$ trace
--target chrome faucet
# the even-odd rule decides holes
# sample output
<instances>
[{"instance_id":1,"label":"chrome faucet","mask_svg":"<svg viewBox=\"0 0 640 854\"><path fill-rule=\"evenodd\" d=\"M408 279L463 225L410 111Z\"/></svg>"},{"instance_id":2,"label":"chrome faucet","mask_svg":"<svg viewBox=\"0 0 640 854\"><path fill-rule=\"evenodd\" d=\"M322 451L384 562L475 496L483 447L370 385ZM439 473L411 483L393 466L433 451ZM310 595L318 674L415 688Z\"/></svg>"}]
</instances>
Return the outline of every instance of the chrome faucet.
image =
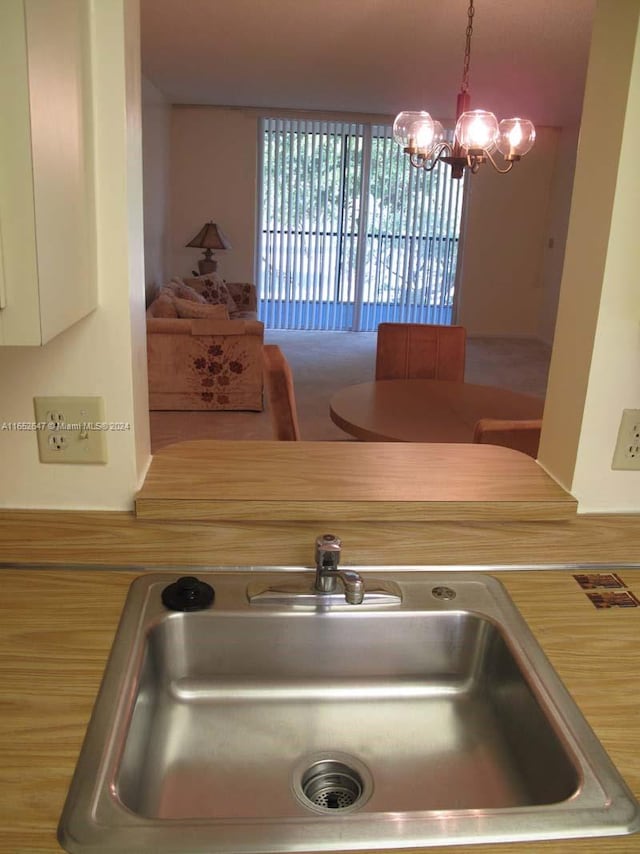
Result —
<instances>
[{"instance_id":1,"label":"chrome faucet","mask_svg":"<svg viewBox=\"0 0 640 854\"><path fill-rule=\"evenodd\" d=\"M342 544L339 538L331 534L323 534L316 539L315 549L316 575L314 589L321 593L332 593L336 591L338 578L344 586L345 600L350 604L362 604L364 597L365 590L363 578L355 571L338 569Z\"/></svg>"}]
</instances>

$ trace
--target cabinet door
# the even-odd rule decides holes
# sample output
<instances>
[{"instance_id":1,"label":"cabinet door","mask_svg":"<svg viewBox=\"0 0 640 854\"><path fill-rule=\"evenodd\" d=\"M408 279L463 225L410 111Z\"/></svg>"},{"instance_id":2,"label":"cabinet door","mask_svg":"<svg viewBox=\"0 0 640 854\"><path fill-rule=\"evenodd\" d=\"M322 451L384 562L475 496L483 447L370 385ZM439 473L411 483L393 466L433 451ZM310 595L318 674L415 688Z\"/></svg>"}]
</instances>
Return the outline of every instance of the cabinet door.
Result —
<instances>
[{"instance_id":1,"label":"cabinet door","mask_svg":"<svg viewBox=\"0 0 640 854\"><path fill-rule=\"evenodd\" d=\"M0 150L0 223L4 269L5 306L0 309L0 344L44 344L96 307L93 188L89 120L88 62L89 58L88 5L82 0L1 0L0 11L0 118L3 128Z\"/></svg>"},{"instance_id":2,"label":"cabinet door","mask_svg":"<svg viewBox=\"0 0 640 854\"><path fill-rule=\"evenodd\" d=\"M2 236L5 305L0 311L0 342L8 344L41 344L35 236L35 219L32 170L25 12L23 0L4 0L0 4L0 141L0 232Z\"/></svg>"}]
</instances>

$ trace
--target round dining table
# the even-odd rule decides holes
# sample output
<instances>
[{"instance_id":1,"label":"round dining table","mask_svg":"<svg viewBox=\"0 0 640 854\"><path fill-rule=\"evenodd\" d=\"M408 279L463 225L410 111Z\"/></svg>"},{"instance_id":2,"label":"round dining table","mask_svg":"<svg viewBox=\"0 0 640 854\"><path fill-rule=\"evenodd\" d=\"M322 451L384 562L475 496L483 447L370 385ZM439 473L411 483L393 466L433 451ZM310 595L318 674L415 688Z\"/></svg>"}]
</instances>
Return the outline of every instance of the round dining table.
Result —
<instances>
[{"instance_id":1,"label":"round dining table","mask_svg":"<svg viewBox=\"0 0 640 854\"><path fill-rule=\"evenodd\" d=\"M494 387L460 382L420 379L393 379L368 382L346 387L335 393L330 400L330 416L335 424L349 434L363 441L429 442L440 443L472 443L475 423L482 418L509 419L537 419L542 417L544 398Z\"/></svg>"}]
</instances>

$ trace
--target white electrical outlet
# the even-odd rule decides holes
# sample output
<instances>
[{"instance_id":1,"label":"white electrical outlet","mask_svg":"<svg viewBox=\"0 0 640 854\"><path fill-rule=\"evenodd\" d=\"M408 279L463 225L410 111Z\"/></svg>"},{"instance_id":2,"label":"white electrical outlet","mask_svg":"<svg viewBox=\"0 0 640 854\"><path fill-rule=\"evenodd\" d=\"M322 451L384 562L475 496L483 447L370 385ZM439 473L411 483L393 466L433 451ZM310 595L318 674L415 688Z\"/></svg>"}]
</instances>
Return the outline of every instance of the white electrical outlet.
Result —
<instances>
[{"instance_id":1,"label":"white electrical outlet","mask_svg":"<svg viewBox=\"0 0 640 854\"><path fill-rule=\"evenodd\" d=\"M640 410L634 409L624 409L622 415L617 442L612 463L612 469L625 470L640 470Z\"/></svg>"},{"instance_id":2,"label":"white electrical outlet","mask_svg":"<svg viewBox=\"0 0 640 854\"><path fill-rule=\"evenodd\" d=\"M104 403L101 397L34 397L34 407L36 422L36 431L40 461L44 463L81 464L102 464L107 462L105 432L108 426L104 420Z\"/></svg>"}]
</instances>

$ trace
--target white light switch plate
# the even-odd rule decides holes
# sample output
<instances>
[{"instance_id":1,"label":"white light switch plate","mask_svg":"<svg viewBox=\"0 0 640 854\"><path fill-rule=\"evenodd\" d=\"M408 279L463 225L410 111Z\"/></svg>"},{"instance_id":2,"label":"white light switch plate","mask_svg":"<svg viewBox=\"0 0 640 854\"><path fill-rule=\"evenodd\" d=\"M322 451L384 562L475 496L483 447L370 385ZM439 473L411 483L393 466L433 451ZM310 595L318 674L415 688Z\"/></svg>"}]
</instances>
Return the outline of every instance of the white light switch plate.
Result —
<instances>
[{"instance_id":1,"label":"white light switch plate","mask_svg":"<svg viewBox=\"0 0 640 854\"><path fill-rule=\"evenodd\" d=\"M44 463L81 464L103 464L107 462L104 413L104 400L100 397L38 397L33 399L37 430L36 431L40 461Z\"/></svg>"}]
</instances>

